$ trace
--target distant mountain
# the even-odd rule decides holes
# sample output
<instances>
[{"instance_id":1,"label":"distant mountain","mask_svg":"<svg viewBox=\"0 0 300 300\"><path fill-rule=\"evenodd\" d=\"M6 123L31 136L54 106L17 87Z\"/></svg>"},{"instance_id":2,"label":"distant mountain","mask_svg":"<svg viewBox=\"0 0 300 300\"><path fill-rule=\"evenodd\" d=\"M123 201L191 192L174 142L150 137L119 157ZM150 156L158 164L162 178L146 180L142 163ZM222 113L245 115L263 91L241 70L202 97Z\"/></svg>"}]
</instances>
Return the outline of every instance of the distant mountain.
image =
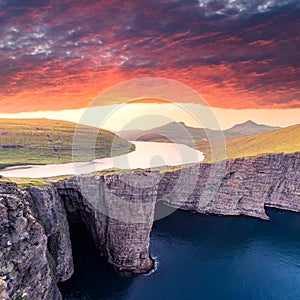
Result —
<instances>
[{"instance_id":1,"label":"distant mountain","mask_svg":"<svg viewBox=\"0 0 300 300\"><path fill-rule=\"evenodd\" d=\"M147 130L135 130L123 131L117 132L118 135L128 140L147 141L158 141L163 142L174 141L172 142L179 141L191 141L192 139L199 140L206 138L205 129L201 128L195 128L186 126L183 122L172 122L165 125Z\"/></svg>"},{"instance_id":2,"label":"distant mountain","mask_svg":"<svg viewBox=\"0 0 300 300\"><path fill-rule=\"evenodd\" d=\"M182 122L172 122L165 125L147 130L134 130L124 131L118 132L118 135L129 140L146 141L161 141L163 142L168 140L173 141L184 141L201 140L206 138L206 134L205 129L201 128L196 128L187 126ZM207 129L207 132L214 133L214 130Z\"/></svg>"},{"instance_id":3,"label":"distant mountain","mask_svg":"<svg viewBox=\"0 0 300 300\"><path fill-rule=\"evenodd\" d=\"M116 134L128 140L147 141L154 141L165 142L170 141L177 142L198 141L207 139L211 140L215 139L219 139L223 137L231 137L244 135L273 130L280 128L265 125L261 125L249 120L244 123L235 125L227 130L222 131L200 128L189 127L185 123L181 122L172 122L165 125L147 130L137 130L121 131Z\"/></svg>"},{"instance_id":4,"label":"distant mountain","mask_svg":"<svg viewBox=\"0 0 300 300\"><path fill-rule=\"evenodd\" d=\"M106 130L65 121L42 119L0 119L0 167L8 164L31 163L59 163L72 161L73 141L75 130L77 137L81 140L76 147L81 161L90 160L92 155L95 154L95 158L100 158L127 153L134 149L134 145L112 133Z\"/></svg>"},{"instance_id":5,"label":"distant mountain","mask_svg":"<svg viewBox=\"0 0 300 300\"><path fill-rule=\"evenodd\" d=\"M264 132L272 130L278 129L281 127L276 127L264 125L262 124L258 124L250 120L240 124L235 125L232 127L228 129L223 131L225 136L227 137L234 136L238 136L256 133L259 132Z\"/></svg>"}]
</instances>

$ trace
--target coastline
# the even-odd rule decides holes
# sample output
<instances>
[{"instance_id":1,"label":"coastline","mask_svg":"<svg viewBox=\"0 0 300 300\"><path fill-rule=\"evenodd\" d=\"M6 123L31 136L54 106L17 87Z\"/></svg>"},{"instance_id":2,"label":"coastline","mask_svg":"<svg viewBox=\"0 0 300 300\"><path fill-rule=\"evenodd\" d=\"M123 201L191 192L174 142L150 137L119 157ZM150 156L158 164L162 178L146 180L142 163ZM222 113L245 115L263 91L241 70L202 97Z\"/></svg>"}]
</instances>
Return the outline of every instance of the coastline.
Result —
<instances>
[{"instance_id":1,"label":"coastline","mask_svg":"<svg viewBox=\"0 0 300 300\"><path fill-rule=\"evenodd\" d=\"M42 294L47 295L51 299L60 299L57 282L67 280L73 273L73 260L69 230L69 222L82 222L92 237L95 245L108 262L117 268L134 273L146 273L153 269L154 261L149 252L150 234L155 217L154 212L157 202L161 201L184 210L220 215L245 215L261 218L266 216L265 207L275 206L300 213L300 192L299 188L300 172L300 152L290 154L268 155L209 164L199 164L170 172L148 171L143 170L104 175L96 174L75 176L42 186L19 188L13 182L0 182L1 200L1 220L0 227L4 233L1 245L1 278L11 289L7 290L10 297L19 297L26 293L32 298ZM28 264L22 263L22 252L27 251ZM37 270L28 277L28 267ZM23 287L16 290L16 286ZM30 237L27 241L24 236Z\"/></svg>"}]
</instances>

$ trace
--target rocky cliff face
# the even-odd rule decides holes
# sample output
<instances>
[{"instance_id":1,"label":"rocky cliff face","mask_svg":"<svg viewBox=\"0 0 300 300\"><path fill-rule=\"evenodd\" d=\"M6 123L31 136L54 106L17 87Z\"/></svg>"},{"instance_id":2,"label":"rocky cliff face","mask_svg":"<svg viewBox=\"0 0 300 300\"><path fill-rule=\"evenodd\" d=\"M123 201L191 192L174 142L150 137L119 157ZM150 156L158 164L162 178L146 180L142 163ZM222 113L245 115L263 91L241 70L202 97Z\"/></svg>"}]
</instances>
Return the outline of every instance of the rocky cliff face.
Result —
<instances>
[{"instance_id":1,"label":"rocky cliff face","mask_svg":"<svg viewBox=\"0 0 300 300\"><path fill-rule=\"evenodd\" d=\"M98 249L116 269L123 271L129 271L135 273L143 273L149 271L152 267L153 261L149 253L149 237L152 226L158 185L159 173L143 172L130 172L132 173L101 176L97 175L85 175L78 177L74 177L66 181L58 182L55 185L60 195L64 201L70 221L80 220L84 223L91 235Z\"/></svg>"},{"instance_id":2,"label":"rocky cliff face","mask_svg":"<svg viewBox=\"0 0 300 300\"><path fill-rule=\"evenodd\" d=\"M191 210L207 214L234 215L238 215L242 214L267 219L269 219L265 212L265 206L300 212L300 153L286 155L282 154L247 158L242 158L210 164L199 164L187 169L166 173L161 180L159 185L158 200L164 201L171 206L178 207L185 210ZM182 172L187 173L182 176Z\"/></svg>"},{"instance_id":3,"label":"rocky cliff face","mask_svg":"<svg viewBox=\"0 0 300 300\"><path fill-rule=\"evenodd\" d=\"M0 299L62 299L56 284L62 277L65 279L72 274L72 257L71 253L70 240L68 236L68 225L65 221L65 213L62 206L55 207L57 202L53 201L56 197L55 191L52 187L47 187L40 190L35 188L20 191L14 183L1 183L0 186L0 257ZM52 252L51 245L51 236L60 232L67 237L55 246L58 246ZM57 228L60 223L61 229ZM59 250L63 247L63 251Z\"/></svg>"},{"instance_id":4,"label":"rocky cliff face","mask_svg":"<svg viewBox=\"0 0 300 300\"><path fill-rule=\"evenodd\" d=\"M141 273L149 271L154 263L149 253L149 237L153 222L156 201L162 201L173 207L209 214L237 215L241 214L268 219L264 207L269 206L300 212L300 153L286 155L268 155L259 157L240 159L211 164L201 164L185 169L165 173L142 171L134 171L122 174L104 175L86 175L76 176L49 186L20 189L13 183L0 183L0 299L18 298L25 299L60 299L60 294L56 286L56 282L68 279L73 271L71 244L69 235L68 222L83 222L87 228L100 252L117 270Z\"/></svg>"},{"instance_id":5,"label":"rocky cliff face","mask_svg":"<svg viewBox=\"0 0 300 300\"><path fill-rule=\"evenodd\" d=\"M42 188L36 187L30 187L26 189L26 197L31 206L38 221L43 225L44 231L47 237L47 242L48 250L51 255L51 262L54 274L58 281L65 281L73 274L73 263L71 243L69 232L69 228L66 211L62 200L54 186L46 186Z\"/></svg>"}]
</instances>

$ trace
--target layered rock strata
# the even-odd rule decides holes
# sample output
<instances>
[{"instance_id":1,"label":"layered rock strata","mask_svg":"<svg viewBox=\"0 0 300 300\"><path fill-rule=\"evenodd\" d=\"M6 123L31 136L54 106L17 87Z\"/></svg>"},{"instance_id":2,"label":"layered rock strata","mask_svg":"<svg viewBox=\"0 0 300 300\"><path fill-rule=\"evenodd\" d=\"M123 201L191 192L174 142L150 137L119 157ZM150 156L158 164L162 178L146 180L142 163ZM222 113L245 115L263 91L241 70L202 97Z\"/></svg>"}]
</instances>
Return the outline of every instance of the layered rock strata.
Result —
<instances>
[{"instance_id":1,"label":"layered rock strata","mask_svg":"<svg viewBox=\"0 0 300 300\"><path fill-rule=\"evenodd\" d=\"M122 174L108 175L103 176L97 175L82 175L79 177L73 177L68 180L55 183L59 195L63 198L67 212L70 221L82 221L85 225L92 237L97 248L117 270L138 273L144 273L149 271L152 267L153 261L149 253L149 237L152 226L159 179L159 173L155 172L145 172L141 171Z\"/></svg>"},{"instance_id":2,"label":"layered rock strata","mask_svg":"<svg viewBox=\"0 0 300 300\"><path fill-rule=\"evenodd\" d=\"M68 225L65 221L65 212L63 208L57 217L56 221L45 221L55 218L55 208L57 196L54 189L50 187L44 188L40 191L36 188L25 190L21 190L13 183L1 183L0 186L0 254L0 291L1 299L61 299L61 295L56 284L61 277L67 278L73 273L73 265L70 244L70 240L68 234ZM49 246L50 236L59 231L66 235L63 246L60 241L52 252ZM64 248L63 253L59 248ZM59 223L61 228L57 228Z\"/></svg>"},{"instance_id":3,"label":"layered rock strata","mask_svg":"<svg viewBox=\"0 0 300 300\"><path fill-rule=\"evenodd\" d=\"M141 273L149 271L154 264L149 252L149 237L154 219L155 203L162 201L172 207L208 214L233 215L242 214L267 219L265 206L300 212L300 153L286 154L282 154L238 159L210 164L199 164L177 171L162 173L155 171L133 171L121 174L103 175L79 175L47 186L19 189L14 183L0 182L0 299L62 299L56 283L67 279L73 274L73 264L68 222L83 222L100 252L117 270Z\"/></svg>"},{"instance_id":4,"label":"layered rock strata","mask_svg":"<svg viewBox=\"0 0 300 300\"><path fill-rule=\"evenodd\" d=\"M268 155L257 157L245 158L241 158L210 164L198 164L188 169L165 173L159 184L158 199L163 201L172 206L187 210L191 210L206 214L233 215L245 215L268 219L265 210L265 206L300 212L300 153L288 154Z\"/></svg>"}]
</instances>

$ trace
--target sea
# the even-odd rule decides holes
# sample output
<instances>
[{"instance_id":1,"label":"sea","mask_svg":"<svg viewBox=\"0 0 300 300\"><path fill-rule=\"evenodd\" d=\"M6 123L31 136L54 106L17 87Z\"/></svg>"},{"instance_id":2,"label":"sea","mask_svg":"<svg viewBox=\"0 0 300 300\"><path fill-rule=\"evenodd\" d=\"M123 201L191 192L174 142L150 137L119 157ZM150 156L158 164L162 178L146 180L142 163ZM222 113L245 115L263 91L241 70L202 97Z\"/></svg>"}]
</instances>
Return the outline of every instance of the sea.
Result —
<instances>
[{"instance_id":1,"label":"sea","mask_svg":"<svg viewBox=\"0 0 300 300\"><path fill-rule=\"evenodd\" d=\"M155 221L151 235L150 251L156 262L156 269L149 274L143 275L132 275L115 271L98 252L83 225L72 225L71 230L75 267L75 272L71 279L58 285L65 300L92 300L109 299L120 300L197 299L207 300L212 299L263 300L295 300L300 299L300 214L274 209L267 209L267 214L271 217L270 221L244 216L210 216L184 211L177 211L165 218Z\"/></svg>"}]
</instances>

